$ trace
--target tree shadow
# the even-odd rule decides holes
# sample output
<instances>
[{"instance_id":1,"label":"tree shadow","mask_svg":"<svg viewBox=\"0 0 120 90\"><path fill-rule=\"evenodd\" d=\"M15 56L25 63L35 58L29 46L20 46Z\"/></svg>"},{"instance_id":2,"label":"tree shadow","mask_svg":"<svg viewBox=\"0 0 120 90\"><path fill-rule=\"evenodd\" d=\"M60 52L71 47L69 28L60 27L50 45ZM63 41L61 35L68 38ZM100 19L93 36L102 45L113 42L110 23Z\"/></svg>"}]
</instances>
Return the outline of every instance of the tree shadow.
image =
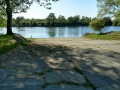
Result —
<instances>
[{"instance_id":1,"label":"tree shadow","mask_svg":"<svg viewBox=\"0 0 120 90\"><path fill-rule=\"evenodd\" d=\"M0 55L0 59L2 68L0 68L0 72L1 78L0 82L1 86L0 87L3 89L10 88L23 89L28 88L26 89L32 88L37 89L35 88L42 89L42 87L41 86L47 83L51 84L55 84L61 81L68 82L77 83L81 85L82 84L86 82L85 77L87 77L90 81L92 83L99 89L100 88L106 87L107 88L111 88L111 87L110 85L116 85L112 87L114 90L115 89L120 89L120 68L119 70L120 64L120 60L119 62L120 55L116 54L112 52L95 49L88 47L90 48L84 48L84 46L75 47L60 45L51 44L47 43L31 43L27 46L21 46L3 55ZM73 69L77 65L82 71L84 75L80 74ZM90 86L88 86L88 88L93 88Z\"/></svg>"}]
</instances>

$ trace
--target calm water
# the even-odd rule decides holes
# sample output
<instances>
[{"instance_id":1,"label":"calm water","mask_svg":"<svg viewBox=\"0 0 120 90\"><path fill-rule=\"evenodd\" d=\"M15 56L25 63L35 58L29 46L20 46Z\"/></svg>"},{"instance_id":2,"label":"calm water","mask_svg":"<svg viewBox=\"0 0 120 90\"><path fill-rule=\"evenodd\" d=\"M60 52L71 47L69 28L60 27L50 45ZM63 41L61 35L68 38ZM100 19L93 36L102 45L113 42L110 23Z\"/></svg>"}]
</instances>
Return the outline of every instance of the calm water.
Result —
<instances>
[{"instance_id":1,"label":"calm water","mask_svg":"<svg viewBox=\"0 0 120 90\"><path fill-rule=\"evenodd\" d=\"M13 27L12 29L14 33L18 33L27 38L31 38L29 37L36 38L63 38L78 37L82 37L84 34L89 33L99 33L92 30L88 27ZM105 31L104 29L103 32L118 31L120 31L120 27L115 27L111 26L109 27L105 27ZM0 31L0 33L5 34L6 32L6 28L1 28Z\"/></svg>"}]
</instances>

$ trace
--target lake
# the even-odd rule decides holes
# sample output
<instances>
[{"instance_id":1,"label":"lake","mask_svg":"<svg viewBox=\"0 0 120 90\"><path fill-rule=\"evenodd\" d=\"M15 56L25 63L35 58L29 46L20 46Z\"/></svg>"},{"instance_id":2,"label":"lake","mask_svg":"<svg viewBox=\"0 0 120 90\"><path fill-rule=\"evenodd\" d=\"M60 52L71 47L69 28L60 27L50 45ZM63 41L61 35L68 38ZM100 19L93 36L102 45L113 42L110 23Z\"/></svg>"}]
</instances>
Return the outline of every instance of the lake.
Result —
<instances>
[{"instance_id":1,"label":"lake","mask_svg":"<svg viewBox=\"0 0 120 90\"><path fill-rule=\"evenodd\" d=\"M90 27L86 27L80 26L82 27L12 27L13 32L16 33L17 33L27 38L31 38L29 37L36 38L67 38L78 37L82 37L84 34L89 33L100 33L95 31L94 31L89 28ZM105 27L103 31L104 32L116 31L120 31L120 25L119 27L109 26L110 27ZM0 34L5 34L6 32L6 28L0 28Z\"/></svg>"}]
</instances>

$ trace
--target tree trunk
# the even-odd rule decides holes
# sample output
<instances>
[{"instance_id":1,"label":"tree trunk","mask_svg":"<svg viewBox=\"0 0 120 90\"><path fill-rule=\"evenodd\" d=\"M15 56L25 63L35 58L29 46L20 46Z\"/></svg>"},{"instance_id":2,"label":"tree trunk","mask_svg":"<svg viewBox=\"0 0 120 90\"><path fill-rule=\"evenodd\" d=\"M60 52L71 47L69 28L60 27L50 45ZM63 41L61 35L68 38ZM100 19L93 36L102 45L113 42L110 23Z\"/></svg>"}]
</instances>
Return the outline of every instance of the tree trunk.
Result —
<instances>
[{"instance_id":1,"label":"tree trunk","mask_svg":"<svg viewBox=\"0 0 120 90\"><path fill-rule=\"evenodd\" d=\"M7 17L7 33L5 34L9 35L13 35L12 28L12 10L8 9L6 9Z\"/></svg>"}]
</instances>

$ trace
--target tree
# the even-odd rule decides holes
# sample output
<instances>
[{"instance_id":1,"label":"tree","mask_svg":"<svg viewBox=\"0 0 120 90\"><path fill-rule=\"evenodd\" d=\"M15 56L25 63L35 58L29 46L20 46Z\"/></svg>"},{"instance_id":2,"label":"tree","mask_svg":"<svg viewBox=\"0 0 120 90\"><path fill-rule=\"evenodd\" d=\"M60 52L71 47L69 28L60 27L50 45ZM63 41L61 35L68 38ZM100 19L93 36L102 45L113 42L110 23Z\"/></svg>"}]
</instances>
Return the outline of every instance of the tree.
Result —
<instances>
[{"instance_id":1,"label":"tree","mask_svg":"<svg viewBox=\"0 0 120 90\"><path fill-rule=\"evenodd\" d=\"M0 6L2 9L3 10L6 12L7 18L7 33L5 34L12 35L13 34L11 26L12 24L12 15L13 13L17 13L26 12L28 8L29 10L30 6L34 3L32 2L37 2L37 3L41 5L39 6L43 6L49 9L52 9L48 6L52 4L48 2L52 1L50 0L44 0L42 4L41 1L43 0L0 0ZM55 2L59 0L51 0ZM47 3L44 3L45 2Z\"/></svg>"},{"instance_id":2,"label":"tree","mask_svg":"<svg viewBox=\"0 0 120 90\"><path fill-rule=\"evenodd\" d=\"M83 16L82 17L80 20L80 24L84 26L88 26L91 20L91 18Z\"/></svg>"},{"instance_id":3,"label":"tree","mask_svg":"<svg viewBox=\"0 0 120 90\"><path fill-rule=\"evenodd\" d=\"M102 19L99 19L97 18L93 20L89 23L90 28L92 29L100 32L100 34L102 34L102 30L104 27L104 23Z\"/></svg>"},{"instance_id":4,"label":"tree","mask_svg":"<svg viewBox=\"0 0 120 90\"><path fill-rule=\"evenodd\" d=\"M114 18L113 23L116 23L117 26L120 26L120 9L115 15L115 20Z\"/></svg>"},{"instance_id":5,"label":"tree","mask_svg":"<svg viewBox=\"0 0 120 90\"><path fill-rule=\"evenodd\" d=\"M21 17L17 17L15 23L16 21L16 23L18 27L21 26L21 21L25 19L22 15Z\"/></svg>"},{"instance_id":6,"label":"tree","mask_svg":"<svg viewBox=\"0 0 120 90\"><path fill-rule=\"evenodd\" d=\"M74 15L74 21L75 25L78 25L80 20L80 15L76 15L75 17Z\"/></svg>"},{"instance_id":7,"label":"tree","mask_svg":"<svg viewBox=\"0 0 120 90\"><path fill-rule=\"evenodd\" d=\"M6 16L5 12L0 5L0 27L6 26Z\"/></svg>"},{"instance_id":8,"label":"tree","mask_svg":"<svg viewBox=\"0 0 120 90\"><path fill-rule=\"evenodd\" d=\"M111 26L112 25L112 21L110 17L103 17L103 19L105 26Z\"/></svg>"},{"instance_id":9,"label":"tree","mask_svg":"<svg viewBox=\"0 0 120 90\"><path fill-rule=\"evenodd\" d=\"M114 17L115 20L113 21L113 25L120 25L120 0L97 0L98 5L97 3L98 9L98 17L103 17L106 16L104 17L109 16ZM117 22L116 23L116 21L117 21Z\"/></svg>"},{"instance_id":10,"label":"tree","mask_svg":"<svg viewBox=\"0 0 120 90\"><path fill-rule=\"evenodd\" d=\"M0 27L5 27L6 25L6 20L1 18L0 16Z\"/></svg>"},{"instance_id":11,"label":"tree","mask_svg":"<svg viewBox=\"0 0 120 90\"><path fill-rule=\"evenodd\" d=\"M67 18L68 24L70 25L74 25L75 23L74 17L71 16Z\"/></svg>"},{"instance_id":12,"label":"tree","mask_svg":"<svg viewBox=\"0 0 120 90\"><path fill-rule=\"evenodd\" d=\"M62 15L59 15L58 18L60 20L64 20L66 18Z\"/></svg>"},{"instance_id":13,"label":"tree","mask_svg":"<svg viewBox=\"0 0 120 90\"><path fill-rule=\"evenodd\" d=\"M120 26L120 19L115 19L112 21L112 25L115 26Z\"/></svg>"},{"instance_id":14,"label":"tree","mask_svg":"<svg viewBox=\"0 0 120 90\"><path fill-rule=\"evenodd\" d=\"M63 15L59 15L57 21L59 22L57 22L59 26L65 26L67 21L66 20L64 16Z\"/></svg>"},{"instance_id":15,"label":"tree","mask_svg":"<svg viewBox=\"0 0 120 90\"><path fill-rule=\"evenodd\" d=\"M120 12L120 0L97 0L98 12L98 16L101 16L99 17L109 15L111 16L115 16L116 13ZM119 17L120 17L120 16L119 15Z\"/></svg>"},{"instance_id":16,"label":"tree","mask_svg":"<svg viewBox=\"0 0 120 90\"><path fill-rule=\"evenodd\" d=\"M56 17L54 13L50 13L46 19L46 23L47 23L51 26L55 25L54 24L54 20L56 19Z\"/></svg>"}]
</instances>

